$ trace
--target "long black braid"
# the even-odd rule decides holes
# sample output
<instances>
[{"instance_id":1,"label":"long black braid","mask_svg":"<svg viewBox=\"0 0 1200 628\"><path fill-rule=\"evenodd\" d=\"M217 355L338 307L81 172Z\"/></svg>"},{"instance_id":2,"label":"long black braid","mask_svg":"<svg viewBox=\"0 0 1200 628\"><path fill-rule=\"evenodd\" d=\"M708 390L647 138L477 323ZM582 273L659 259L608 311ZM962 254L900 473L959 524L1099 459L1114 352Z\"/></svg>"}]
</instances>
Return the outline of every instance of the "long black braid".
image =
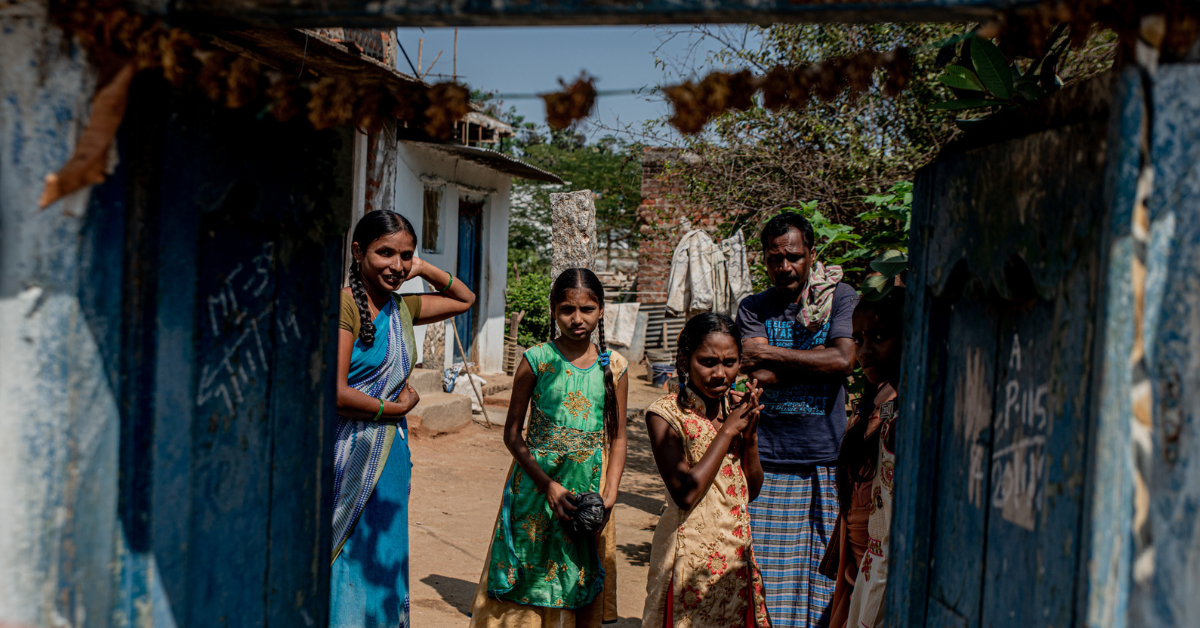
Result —
<instances>
[{"instance_id":1,"label":"long black braid","mask_svg":"<svg viewBox=\"0 0 1200 628\"><path fill-rule=\"evenodd\" d=\"M416 245L418 237L411 223L400 214L385 209L368 213L359 220L353 232L352 241L357 244L361 253L365 255L370 244L381 237L401 232L407 232L412 236ZM349 274L349 285L360 316L360 326L359 337L365 344L373 344L376 332L370 312L366 288L362 276L359 262L355 260L352 264Z\"/></svg>"},{"instance_id":2,"label":"long black braid","mask_svg":"<svg viewBox=\"0 0 1200 628\"><path fill-rule=\"evenodd\" d=\"M375 337L375 329L370 312L365 286L362 279L359 267L359 263L356 259L352 264L349 276L349 283L353 297L358 309L360 320L359 338L366 344L373 344Z\"/></svg>"},{"instance_id":3,"label":"long black braid","mask_svg":"<svg viewBox=\"0 0 1200 628\"><path fill-rule=\"evenodd\" d=\"M554 281L550 296L551 316L555 312L557 304L565 300L567 291L577 289L590 291L603 309L604 302L604 287L593 271L585 268L570 268L563 271ZM605 430L610 442L616 437L619 425L615 386L615 380L609 363L602 361L605 394L603 413ZM602 360L604 355L608 351L606 346L603 317L601 316L598 327L598 345ZM556 338L557 322L550 325L550 338L551 342Z\"/></svg>"},{"instance_id":4,"label":"long black braid","mask_svg":"<svg viewBox=\"0 0 1200 628\"><path fill-rule=\"evenodd\" d=\"M711 334L726 334L733 338L737 347L739 356L741 355L742 346L740 329L728 315L710 312L703 312L693 317L686 322L677 342L676 361L676 372L679 383L677 402L682 409L699 410L691 407L687 390L689 367L692 355Z\"/></svg>"}]
</instances>

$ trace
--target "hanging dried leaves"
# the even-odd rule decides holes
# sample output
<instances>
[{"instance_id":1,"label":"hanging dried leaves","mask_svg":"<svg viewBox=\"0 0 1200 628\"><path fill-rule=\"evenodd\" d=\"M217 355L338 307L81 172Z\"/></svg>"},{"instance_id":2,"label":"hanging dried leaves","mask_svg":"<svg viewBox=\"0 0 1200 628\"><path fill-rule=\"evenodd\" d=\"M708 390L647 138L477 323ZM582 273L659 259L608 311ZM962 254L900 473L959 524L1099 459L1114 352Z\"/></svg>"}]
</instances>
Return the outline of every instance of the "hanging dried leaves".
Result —
<instances>
[{"instance_id":1,"label":"hanging dried leaves","mask_svg":"<svg viewBox=\"0 0 1200 628\"><path fill-rule=\"evenodd\" d=\"M557 130L566 128L575 122L589 116L594 106L597 94L595 87L595 79L584 73L568 87L560 77L559 82L564 91L540 95L546 106L546 117L548 126Z\"/></svg>"},{"instance_id":2,"label":"hanging dried leaves","mask_svg":"<svg viewBox=\"0 0 1200 628\"><path fill-rule=\"evenodd\" d=\"M91 118L70 162L59 172L49 176L39 205L44 208L56 200L87 185L103 182L104 159L120 124L133 74L142 71L158 71L175 87L193 86L214 102L233 110L252 106L280 121L288 121L305 112L314 128L325 129L350 123L367 132L379 130L388 117L404 119L438 139L448 138L457 122L470 111L469 90L460 84L414 85L406 89L362 81L357 76L327 76L304 80L287 77L252 58L208 45L182 29L166 27L160 20L128 11L120 0L67 0L54 3L53 15L57 24L84 47L102 68ZM120 81L113 81L121 67Z\"/></svg>"},{"instance_id":3,"label":"hanging dried leaves","mask_svg":"<svg viewBox=\"0 0 1200 628\"><path fill-rule=\"evenodd\" d=\"M910 85L913 60L908 49L898 48L889 52L866 51L798 67L774 66L762 76L751 77L745 72L734 75L718 72L709 75L697 83L691 81L663 88L664 94L674 110L669 122L683 134L698 133L710 119L727 111L739 109L756 94L761 94L763 106L773 111L785 107L801 109L814 97L829 101L845 96L852 99L864 93L880 80L882 92L893 99ZM1036 5L1023 5L997 15L976 30L975 36L996 40L1007 56L1040 57L1053 29L1069 25L1072 47L1085 45L1094 25L1114 30L1128 51L1137 36L1142 17L1151 13L1165 13L1167 27L1162 37L1162 53L1165 59L1181 58L1194 46L1200 33L1200 20L1195 0L1167 0L1151 3L1134 0L1046 0ZM745 76L736 83L737 100L729 100L728 89L732 87L730 76Z\"/></svg>"},{"instance_id":4,"label":"hanging dried leaves","mask_svg":"<svg viewBox=\"0 0 1200 628\"><path fill-rule=\"evenodd\" d=\"M813 95L823 100L832 100L844 94L854 97L869 90L878 72L882 72L884 92L893 97L899 94L909 83L911 70L911 56L907 49L899 48L886 53L868 51L849 56L830 59L817 64L793 67L775 66L762 76L754 76L747 70L732 74L723 72L711 73L698 83L689 81L678 85L665 87L663 91L674 112L669 121L676 129L685 134L697 133L714 117L728 111L749 109L756 93L761 93L764 107L774 111L783 107L800 108L805 106Z\"/></svg>"},{"instance_id":5,"label":"hanging dried leaves","mask_svg":"<svg viewBox=\"0 0 1200 628\"><path fill-rule=\"evenodd\" d=\"M464 117L470 110L469 91L459 85L451 83L442 83L432 86L428 92L429 103L423 112L426 120L424 127L425 131L435 137L448 137L449 131L456 122Z\"/></svg>"},{"instance_id":6,"label":"hanging dried leaves","mask_svg":"<svg viewBox=\"0 0 1200 628\"><path fill-rule=\"evenodd\" d=\"M45 177L43 192L39 198L39 207L43 209L58 200L86 186L104 182L110 147L125 113L129 88L136 70L134 63L128 61L99 86L92 102L92 113L70 160L61 170Z\"/></svg>"}]
</instances>

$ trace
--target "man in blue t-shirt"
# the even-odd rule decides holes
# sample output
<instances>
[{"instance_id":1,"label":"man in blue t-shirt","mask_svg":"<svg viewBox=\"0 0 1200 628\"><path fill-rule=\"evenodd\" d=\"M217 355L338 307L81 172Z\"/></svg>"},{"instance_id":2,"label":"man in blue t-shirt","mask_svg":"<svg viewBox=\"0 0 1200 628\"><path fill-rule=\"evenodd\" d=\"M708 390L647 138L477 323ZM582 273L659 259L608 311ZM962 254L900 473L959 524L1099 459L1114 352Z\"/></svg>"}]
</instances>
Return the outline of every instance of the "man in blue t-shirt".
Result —
<instances>
[{"instance_id":1,"label":"man in blue t-shirt","mask_svg":"<svg viewBox=\"0 0 1200 628\"><path fill-rule=\"evenodd\" d=\"M839 511L834 468L846 425L844 381L853 369L852 315L858 299L855 289L840 282L841 269L814 263L814 230L801 214L787 213L775 217L761 230L765 267L774 287L742 300L737 317L743 338L742 372L757 379L764 389L758 446L765 474L763 489L750 508L755 554L763 574L769 615L774 628L827 626L834 582L817 573Z\"/></svg>"}]
</instances>

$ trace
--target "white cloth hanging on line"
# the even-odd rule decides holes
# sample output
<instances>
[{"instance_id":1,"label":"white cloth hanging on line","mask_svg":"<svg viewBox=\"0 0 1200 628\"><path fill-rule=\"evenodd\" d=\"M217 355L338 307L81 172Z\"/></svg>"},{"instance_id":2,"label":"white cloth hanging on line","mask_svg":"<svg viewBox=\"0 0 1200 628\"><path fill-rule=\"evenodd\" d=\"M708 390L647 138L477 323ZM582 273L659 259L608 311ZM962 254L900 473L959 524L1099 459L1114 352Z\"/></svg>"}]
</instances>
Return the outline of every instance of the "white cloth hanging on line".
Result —
<instances>
[{"instance_id":1,"label":"white cloth hanging on line","mask_svg":"<svg viewBox=\"0 0 1200 628\"><path fill-rule=\"evenodd\" d=\"M731 237L716 244L704 230L693 230L684 235L673 252L667 290L668 294L666 309L672 315L690 317L699 312L711 311L735 317L741 300L752 293L749 269L746 257L743 233L740 229Z\"/></svg>"},{"instance_id":2,"label":"white cloth hanging on line","mask_svg":"<svg viewBox=\"0 0 1200 628\"><path fill-rule=\"evenodd\" d=\"M632 302L630 303L606 303L604 310L604 321L606 332L606 342L611 345L627 348L631 346L636 324L637 315L640 307L640 303Z\"/></svg>"}]
</instances>

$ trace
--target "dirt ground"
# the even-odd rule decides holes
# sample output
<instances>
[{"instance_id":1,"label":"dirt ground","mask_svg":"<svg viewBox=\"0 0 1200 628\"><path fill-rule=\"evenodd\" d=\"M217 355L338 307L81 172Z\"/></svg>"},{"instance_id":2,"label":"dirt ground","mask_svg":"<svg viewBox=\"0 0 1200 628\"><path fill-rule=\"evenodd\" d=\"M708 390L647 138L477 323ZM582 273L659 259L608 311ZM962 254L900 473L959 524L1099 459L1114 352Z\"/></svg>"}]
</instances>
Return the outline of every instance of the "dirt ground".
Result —
<instances>
[{"instance_id":1,"label":"dirt ground","mask_svg":"<svg viewBox=\"0 0 1200 628\"><path fill-rule=\"evenodd\" d=\"M499 505L502 486L512 459L502 441L501 428L487 429L476 423L463 431L435 438L415 439L411 445L414 465L410 518L412 623L419 628L466 627L471 599L480 577ZM665 499L665 489L654 465L642 412L664 392L647 384L642 366L634 365L630 367L629 416L629 454L614 515L617 528L618 628L632 628L641 625L652 535ZM493 414L503 408L488 408Z\"/></svg>"}]
</instances>

